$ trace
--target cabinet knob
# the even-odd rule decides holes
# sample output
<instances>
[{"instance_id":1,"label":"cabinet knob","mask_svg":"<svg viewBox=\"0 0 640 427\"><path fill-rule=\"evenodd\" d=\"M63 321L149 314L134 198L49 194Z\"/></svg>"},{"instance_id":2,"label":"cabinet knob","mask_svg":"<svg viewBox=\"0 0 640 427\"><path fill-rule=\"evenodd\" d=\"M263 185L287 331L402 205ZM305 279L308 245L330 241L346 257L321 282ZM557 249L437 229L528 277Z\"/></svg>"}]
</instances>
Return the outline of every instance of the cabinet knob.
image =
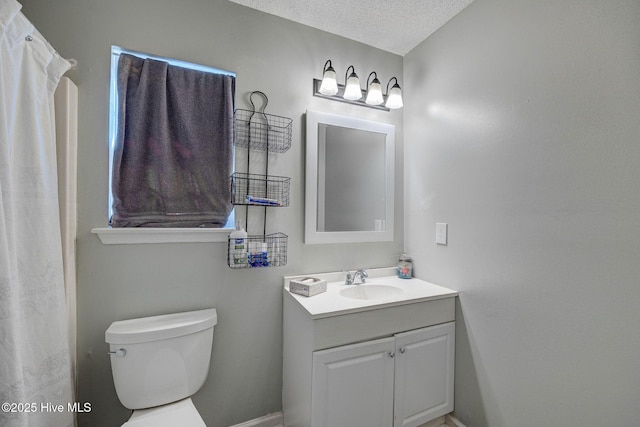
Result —
<instances>
[{"instance_id":1,"label":"cabinet knob","mask_svg":"<svg viewBox=\"0 0 640 427\"><path fill-rule=\"evenodd\" d=\"M391 351L390 352L389 350L388 355L390 358L394 358L395 357L395 353Z\"/></svg>"},{"instance_id":2,"label":"cabinet knob","mask_svg":"<svg viewBox=\"0 0 640 427\"><path fill-rule=\"evenodd\" d=\"M400 353L403 354L406 352L406 348L405 347L401 347L399 350Z\"/></svg>"}]
</instances>

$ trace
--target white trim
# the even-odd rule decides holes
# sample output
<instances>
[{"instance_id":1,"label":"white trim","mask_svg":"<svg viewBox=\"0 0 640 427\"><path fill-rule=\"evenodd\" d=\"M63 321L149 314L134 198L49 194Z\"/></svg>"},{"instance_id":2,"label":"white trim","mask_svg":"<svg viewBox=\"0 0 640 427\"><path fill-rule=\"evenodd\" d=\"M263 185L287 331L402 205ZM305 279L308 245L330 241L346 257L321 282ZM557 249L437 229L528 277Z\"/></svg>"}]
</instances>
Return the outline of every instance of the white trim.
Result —
<instances>
[{"instance_id":1,"label":"white trim","mask_svg":"<svg viewBox=\"0 0 640 427\"><path fill-rule=\"evenodd\" d=\"M310 110L306 111L306 144L305 183L305 244L343 243L358 242L377 242L394 240L395 173L395 125L365 120L358 118ZM382 231L366 231L326 232L317 230L318 218L318 178L319 174L318 155L319 142L318 137L318 129L320 123L380 133L385 135L385 172L386 186L385 190L386 216L385 220L386 228Z\"/></svg>"},{"instance_id":2,"label":"white trim","mask_svg":"<svg viewBox=\"0 0 640 427\"><path fill-rule=\"evenodd\" d=\"M117 228L103 227L101 228L93 228L91 232L98 235L102 243L106 245L115 244L147 244L170 243L194 243L227 242L229 234L232 230L228 228Z\"/></svg>"},{"instance_id":3,"label":"white trim","mask_svg":"<svg viewBox=\"0 0 640 427\"><path fill-rule=\"evenodd\" d=\"M283 424L283 415L281 411L277 413L271 414L252 420L239 424L230 427L281 427Z\"/></svg>"}]
</instances>

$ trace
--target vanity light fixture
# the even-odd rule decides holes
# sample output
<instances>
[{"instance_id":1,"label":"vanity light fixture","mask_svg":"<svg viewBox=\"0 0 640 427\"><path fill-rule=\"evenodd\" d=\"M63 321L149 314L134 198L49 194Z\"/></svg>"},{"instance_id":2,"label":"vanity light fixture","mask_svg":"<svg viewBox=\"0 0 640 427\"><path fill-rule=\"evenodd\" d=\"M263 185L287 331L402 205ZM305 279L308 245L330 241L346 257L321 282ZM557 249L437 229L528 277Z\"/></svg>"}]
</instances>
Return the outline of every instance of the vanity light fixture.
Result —
<instances>
[{"instance_id":1,"label":"vanity light fixture","mask_svg":"<svg viewBox=\"0 0 640 427\"><path fill-rule=\"evenodd\" d=\"M313 79L313 95L318 97L386 111L403 107L402 92L397 77L392 77L387 84L387 95L383 94L381 84L375 71L370 73L367 79L366 89L363 92L353 65L348 66L345 75L345 85L342 85L337 82L336 73L332 65L331 60L327 60L324 65L323 70L323 80ZM393 80L394 84L389 88Z\"/></svg>"},{"instance_id":2,"label":"vanity light fixture","mask_svg":"<svg viewBox=\"0 0 640 427\"><path fill-rule=\"evenodd\" d=\"M384 101L380 82L377 77L377 73L374 71L370 73L367 79L367 83L366 96L365 103L369 105L381 105ZM371 80L371 76L375 77Z\"/></svg>"},{"instance_id":3,"label":"vanity light fixture","mask_svg":"<svg viewBox=\"0 0 640 427\"><path fill-rule=\"evenodd\" d=\"M392 77L389 81L387 85L387 98L385 106L390 109L398 109L403 107L402 93L396 77ZM395 78L395 83L389 91L389 85Z\"/></svg>"}]
</instances>

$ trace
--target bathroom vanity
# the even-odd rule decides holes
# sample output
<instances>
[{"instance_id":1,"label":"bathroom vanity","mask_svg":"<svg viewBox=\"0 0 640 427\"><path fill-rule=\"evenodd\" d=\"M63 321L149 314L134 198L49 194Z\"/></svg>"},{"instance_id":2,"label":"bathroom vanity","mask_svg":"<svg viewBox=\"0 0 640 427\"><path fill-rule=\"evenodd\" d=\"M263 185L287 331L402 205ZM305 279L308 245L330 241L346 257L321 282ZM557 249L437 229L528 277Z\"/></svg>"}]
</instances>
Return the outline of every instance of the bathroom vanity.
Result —
<instances>
[{"instance_id":1,"label":"bathroom vanity","mask_svg":"<svg viewBox=\"0 0 640 427\"><path fill-rule=\"evenodd\" d=\"M395 276L395 268L371 269L365 284L345 285L345 273L329 273L312 275L327 281L327 291L309 298L289 292L288 283L297 276L284 277L283 354L283 408L285 427L375 426L379 427L418 426L453 411L453 399L455 316L455 291L417 279L400 279Z\"/></svg>"}]
</instances>

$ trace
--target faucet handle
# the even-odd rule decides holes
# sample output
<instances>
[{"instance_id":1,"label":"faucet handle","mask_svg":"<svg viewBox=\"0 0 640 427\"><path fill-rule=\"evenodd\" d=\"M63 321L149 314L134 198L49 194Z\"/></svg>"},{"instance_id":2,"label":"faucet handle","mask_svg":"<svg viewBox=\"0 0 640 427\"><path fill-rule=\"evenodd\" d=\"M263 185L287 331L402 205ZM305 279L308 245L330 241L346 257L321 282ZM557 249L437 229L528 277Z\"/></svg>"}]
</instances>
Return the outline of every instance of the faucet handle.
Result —
<instances>
[{"instance_id":1,"label":"faucet handle","mask_svg":"<svg viewBox=\"0 0 640 427\"><path fill-rule=\"evenodd\" d=\"M354 282L357 278L359 274L360 277L362 282L360 283L366 283L366 279L368 276L367 269L365 268L361 269L358 269L353 275L353 280Z\"/></svg>"},{"instance_id":2,"label":"faucet handle","mask_svg":"<svg viewBox=\"0 0 640 427\"><path fill-rule=\"evenodd\" d=\"M343 273L346 273L345 281L345 285L352 285L355 279L355 272L353 276L352 275L350 271L343 271Z\"/></svg>"}]
</instances>

